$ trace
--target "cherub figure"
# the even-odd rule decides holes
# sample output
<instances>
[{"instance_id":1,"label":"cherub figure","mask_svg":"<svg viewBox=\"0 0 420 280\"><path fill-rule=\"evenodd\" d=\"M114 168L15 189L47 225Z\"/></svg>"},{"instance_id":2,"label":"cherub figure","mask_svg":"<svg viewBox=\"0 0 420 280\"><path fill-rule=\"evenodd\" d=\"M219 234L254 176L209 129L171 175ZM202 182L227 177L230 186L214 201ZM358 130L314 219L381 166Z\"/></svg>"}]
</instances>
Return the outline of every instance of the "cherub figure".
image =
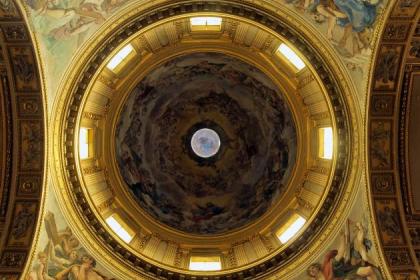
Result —
<instances>
[{"instance_id":1,"label":"cherub figure","mask_svg":"<svg viewBox=\"0 0 420 280\"><path fill-rule=\"evenodd\" d=\"M54 280L54 278L48 275L48 270L47 272L48 264L48 260L49 258L47 253L45 252L39 252L38 255L38 262L34 267L32 271L26 276L25 280Z\"/></svg>"},{"instance_id":2,"label":"cherub figure","mask_svg":"<svg viewBox=\"0 0 420 280\"><path fill-rule=\"evenodd\" d=\"M76 264L58 273L55 277L56 280L64 280L68 279L81 280L107 280L108 278L104 276L94 269L96 265L96 260L92 256L86 254L86 255L82 256L81 260L81 264Z\"/></svg>"}]
</instances>

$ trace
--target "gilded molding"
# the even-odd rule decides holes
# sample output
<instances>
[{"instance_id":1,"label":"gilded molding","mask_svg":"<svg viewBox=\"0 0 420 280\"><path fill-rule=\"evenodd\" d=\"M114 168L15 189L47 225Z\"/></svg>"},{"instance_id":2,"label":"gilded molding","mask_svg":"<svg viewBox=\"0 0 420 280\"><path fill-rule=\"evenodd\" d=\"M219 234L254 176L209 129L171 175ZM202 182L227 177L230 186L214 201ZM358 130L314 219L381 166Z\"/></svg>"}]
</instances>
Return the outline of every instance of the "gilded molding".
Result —
<instances>
[{"instance_id":1,"label":"gilded molding","mask_svg":"<svg viewBox=\"0 0 420 280\"><path fill-rule=\"evenodd\" d=\"M1 199L0 204L1 208L0 215L2 236L4 242L0 246L0 277L15 279L19 278L24 272L28 259L32 255L33 247L36 242L38 218L42 212L44 191L45 151L46 147L45 136L45 126L46 122L44 112L45 104L41 87L41 79L34 44L20 6L17 2L9 0L0 3L0 28L2 32L0 43L2 52L0 65L1 93L2 97L7 96L2 110L6 119L5 125L0 132L2 138L6 143L5 158L1 160L0 165L6 172L6 176L0 183Z\"/></svg>"},{"instance_id":2,"label":"gilded molding","mask_svg":"<svg viewBox=\"0 0 420 280\"><path fill-rule=\"evenodd\" d=\"M367 151L371 157L368 167L368 174L370 190L371 208L375 215L375 226L388 267L392 274L394 279L416 279L415 274L420 275L420 269L416 252L413 247L413 240L407 225L416 225L420 222L411 211L409 205L410 198L407 194L409 187L406 176L408 160L406 156L408 131L406 127L406 121L407 97L410 93L408 87L411 73L414 68L410 63L418 65L418 59L412 56L407 48L415 35L417 22L420 16L418 12L420 1L394 1L390 6L389 15L385 23L374 59L369 95L368 117L367 122L370 128L367 139L368 143ZM377 158L372 160L372 155Z\"/></svg>"},{"instance_id":3,"label":"gilded molding","mask_svg":"<svg viewBox=\"0 0 420 280\"><path fill-rule=\"evenodd\" d=\"M337 165L340 171L332 185L331 192L325 199L324 206L331 209L338 217L344 217L348 212L357 187L352 184L360 179L360 174L354 171L360 152L360 136L356 132L360 124L360 112L354 106L354 89L348 81L348 76L339 69L340 63L332 63L338 60L326 46L317 38L312 38L306 33L305 39L295 39L300 51L310 58L319 75L319 79L326 85L326 89L330 95L335 113L340 116L335 120L341 140L339 144L341 156L339 155ZM58 179L58 186L72 183L74 192L81 192L76 176L76 173L70 170L70 177L64 177L62 162L67 162L67 167L73 169L77 166L72 162L73 154L73 148L67 145L61 152L62 139L75 136L73 127L77 113L77 108L80 104L84 91L88 85L88 80L81 77L79 87L75 89L75 84L64 84L61 92L73 92L72 106L67 107L71 97L67 95L57 103L56 110L57 114L54 133L54 139L56 145L53 152L56 163ZM252 17L257 20L268 29L272 28L277 32L289 38L295 35L290 29L283 29L281 24L276 21L282 18L280 14L274 14L266 11L262 14L251 5L244 9L245 4L239 5L235 1L221 2L214 5L203 2L193 5L185 4L185 9L178 5L173 11L167 7L159 13L152 14L147 18L140 18L138 22L132 21L126 26L131 32L152 22L159 19L158 15L164 17L166 12L170 14L193 12L203 9L209 13L214 9L219 12L226 8L229 13L239 13L241 18ZM91 59L89 56L99 41L105 39L109 47L102 50L109 54L111 44L118 44L125 39L107 39L102 35L91 42L81 57L80 64L73 69L82 69L81 63L92 61L99 66L102 55L94 55ZM284 264L286 256L292 253L285 251L280 255L276 255L270 260L248 270L235 272L239 276L254 275L272 267L277 267ZM312 243L312 247L300 259L301 265L310 261L307 254L313 252L322 245L326 237L338 231L337 225L343 221L337 218L324 228L324 235ZM128 260L140 271L157 272L153 265L147 264L142 260L130 254ZM106 233L102 232L103 238L123 257L125 250ZM92 230L101 226L91 213L87 212L87 217L81 219L86 221L90 220ZM174 279L185 277L181 271L168 272L164 270L159 275L170 275ZM64 196L73 197L69 189L57 189L60 199L65 199ZM311 227L308 232L319 232L322 227L318 219ZM141 12L138 8L120 18L121 23L129 19L133 14ZM297 248L307 242L308 236L304 234L295 244ZM350 150L345 148L351 146L353 160L349 168L346 154ZM310 47L303 42L312 41L319 49L313 53ZM66 129L61 126L64 119L69 119L72 123ZM346 189L341 189L340 181L342 176L346 178ZM78 208L86 210L88 206L87 202L81 201ZM94 244L96 239L85 235L87 243ZM66 216L74 224L80 219L70 218L68 212ZM61 115L59 108L66 108L70 109ZM286 22L292 27L297 28L298 23ZM326 62L331 68L326 69L322 61ZM279 272L279 276L285 275L285 270ZM351 106L351 110L339 106ZM70 80L75 80L74 71ZM348 130L352 131L350 135L346 134ZM203 277L197 274L197 280ZM63 130L68 135L62 135ZM120 273L125 269L120 267ZM326 214L325 210L321 210L324 214ZM147 5L143 9L148 9Z\"/></svg>"}]
</instances>

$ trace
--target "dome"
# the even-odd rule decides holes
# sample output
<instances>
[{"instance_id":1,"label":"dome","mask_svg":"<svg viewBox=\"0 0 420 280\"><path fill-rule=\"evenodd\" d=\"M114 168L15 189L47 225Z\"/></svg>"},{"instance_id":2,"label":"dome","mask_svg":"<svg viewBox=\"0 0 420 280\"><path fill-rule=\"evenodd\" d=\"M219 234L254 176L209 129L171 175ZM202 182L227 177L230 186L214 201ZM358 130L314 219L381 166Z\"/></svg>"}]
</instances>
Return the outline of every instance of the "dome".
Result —
<instances>
[{"instance_id":1,"label":"dome","mask_svg":"<svg viewBox=\"0 0 420 280\"><path fill-rule=\"evenodd\" d=\"M420 188L416 168L419 164L419 134L416 129L419 121L419 1L325 1L125 0L83 1L3 0L0 4L1 31L0 150L0 274L7 279L65 279L69 278L114 279L227 280L360 278L367 279L418 279Z\"/></svg>"},{"instance_id":2,"label":"dome","mask_svg":"<svg viewBox=\"0 0 420 280\"><path fill-rule=\"evenodd\" d=\"M292 114L281 92L269 77L257 68L234 57L219 53L208 53L204 52L179 56L157 66L141 80L129 94L118 119L115 138L116 156L121 176L142 209L155 219L173 228L192 234L218 234L239 228L259 218L276 202L285 190L294 166L297 148L296 131Z\"/></svg>"},{"instance_id":3,"label":"dome","mask_svg":"<svg viewBox=\"0 0 420 280\"><path fill-rule=\"evenodd\" d=\"M157 18L149 27L130 32L131 25L123 25L107 39L107 48L93 47L83 67L88 67L89 71L75 72L68 93L76 97L63 104L63 113L69 109L75 117L59 128L68 138L80 140L67 142L65 150L74 149L74 156L69 155L67 169L75 200L83 211L78 214L89 220L97 237L103 241L104 254L117 254L128 257L122 260L123 265L138 267L133 273L143 274L145 266L152 273L180 279L192 276L205 280L208 275L226 278L230 275L251 274L257 270L263 273L269 267L285 265L314 240L340 200L341 190L347 179L349 134L348 112L339 88L321 56L295 34L270 30L264 23L252 22L238 14L194 14L185 9L177 17ZM255 30L264 41L255 40L253 44L237 41L231 34L239 25L246 30ZM165 41L175 29L183 34L178 43L169 44ZM193 263L217 263L205 272L195 271ZM240 252L249 252L243 258Z\"/></svg>"}]
</instances>

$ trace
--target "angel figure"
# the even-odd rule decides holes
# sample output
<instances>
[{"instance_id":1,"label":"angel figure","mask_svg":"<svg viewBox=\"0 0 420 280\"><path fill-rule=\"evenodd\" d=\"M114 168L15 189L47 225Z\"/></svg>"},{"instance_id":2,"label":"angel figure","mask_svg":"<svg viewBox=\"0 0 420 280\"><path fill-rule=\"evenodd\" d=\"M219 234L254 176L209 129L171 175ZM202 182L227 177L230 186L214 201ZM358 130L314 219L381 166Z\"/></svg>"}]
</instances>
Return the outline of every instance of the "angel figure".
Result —
<instances>
[{"instance_id":1,"label":"angel figure","mask_svg":"<svg viewBox=\"0 0 420 280\"><path fill-rule=\"evenodd\" d=\"M322 264L318 263L314 263L308 267L307 272L311 279L322 280L383 280L377 268L373 266L371 262L373 262L367 254L366 241L364 237L364 229L360 223L355 223L355 235L351 243L350 241L349 222L340 234L340 241L338 249L329 251L325 256Z\"/></svg>"},{"instance_id":2,"label":"angel figure","mask_svg":"<svg viewBox=\"0 0 420 280\"><path fill-rule=\"evenodd\" d=\"M55 277L56 280L64 280L68 279L77 280L107 280L108 278L101 274L101 273L94 269L96 265L96 260L92 256L85 254L81 259L81 264L77 264L73 265L66 269L58 273Z\"/></svg>"},{"instance_id":3,"label":"angel figure","mask_svg":"<svg viewBox=\"0 0 420 280\"><path fill-rule=\"evenodd\" d=\"M39 252L37 256L38 256L38 262L33 268L31 272L26 276L25 280L55 280L54 278L48 275L48 261L49 257L47 253L45 252Z\"/></svg>"}]
</instances>

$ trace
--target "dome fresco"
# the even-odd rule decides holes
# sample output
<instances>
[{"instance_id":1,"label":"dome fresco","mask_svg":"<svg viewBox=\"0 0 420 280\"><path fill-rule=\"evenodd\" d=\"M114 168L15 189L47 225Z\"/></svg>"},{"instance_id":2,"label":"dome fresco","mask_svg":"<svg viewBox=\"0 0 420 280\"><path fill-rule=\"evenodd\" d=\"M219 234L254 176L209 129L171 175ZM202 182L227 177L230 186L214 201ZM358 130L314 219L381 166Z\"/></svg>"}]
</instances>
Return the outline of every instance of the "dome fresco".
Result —
<instances>
[{"instance_id":1,"label":"dome fresco","mask_svg":"<svg viewBox=\"0 0 420 280\"><path fill-rule=\"evenodd\" d=\"M119 116L115 138L116 155L120 173L127 186L140 207L151 216L167 226L192 234L220 234L245 226L263 215L281 196L285 189L296 160L296 130L292 115L282 94L268 77L257 68L233 57L217 53L197 53L177 57L156 67L140 81L129 95ZM218 150L206 158L199 156L192 149L192 139L196 132L204 129L213 130L220 139ZM205 149L210 147L207 139L202 139Z\"/></svg>"},{"instance_id":2,"label":"dome fresco","mask_svg":"<svg viewBox=\"0 0 420 280\"><path fill-rule=\"evenodd\" d=\"M418 279L420 275L420 214L419 177L415 178L417 145L415 124L420 121L413 106L420 91L420 22L420 1L407 0L325 1L292 1L146 0L84 1L4 0L1 4L3 87L0 100L3 141L1 209L2 217L1 269L7 279L76 278L79 271L86 268L86 277L106 279L254 279L304 280L333 277L369 279ZM121 114L130 119L129 95L148 73L181 54L205 51L227 53L263 70L277 85L290 106L296 128L297 144L294 161L289 147L281 185L268 203L267 210L261 217L224 227L220 218L239 220L237 191L225 188L231 198L232 206L223 203L220 197L204 197L225 210L200 216L191 210L207 205L207 201L181 188L179 182L189 185L199 179L206 186L199 170L212 176L239 151L252 146L253 136L236 133L236 123L223 122L221 116L190 117L191 121L176 133L160 129L150 114L139 115L152 133L139 129L139 143L123 143L131 124L121 120L121 140L117 143L116 130ZM220 256L221 271L196 271L189 267L190 261L199 254ZM282 233L298 214L307 220L304 226L288 243L278 242ZM278 49L283 42L303 59L307 67L297 72ZM331 126L333 133L333 157L327 160L321 157L323 126ZM162 106L151 100L149 106L167 112L182 103L189 105L197 99L170 100L167 93ZM107 66L128 43L134 48L131 54L114 70ZM264 172L250 168L237 171L238 181L257 187L247 177L252 171L264 178ZM248 116L258 118L240 99L230 93L230 110L238 105ZM166 204L181 212L184 220L175 217L171 223L162 206ZM193 27L192 22L218 17L220 25ZM137 183L154 187L153 192L141 190L139 199L130 188ZM132 170L118 167L117 149L123 154ZM214 131L218 138L199 137L202 129ZM209 233L205 221L219 222L219 228ZM252 131L267 138L265 126L260 125ZM122 226L118 230L107 221L112 217ZM250 155L253 166L265 161ZM133 239L120 238L122 227ZM175 182L175 168L184 178ZM234 189L233 181L223 173L224 178ZM162 153L157 143L169 148ZM269 153L264 146L257 155ZM238 150L230 143L237 139ZM257 108L269 116L267 108ZM167 202L155 202L164 196Z\"/></svg>"}]
</instances>

